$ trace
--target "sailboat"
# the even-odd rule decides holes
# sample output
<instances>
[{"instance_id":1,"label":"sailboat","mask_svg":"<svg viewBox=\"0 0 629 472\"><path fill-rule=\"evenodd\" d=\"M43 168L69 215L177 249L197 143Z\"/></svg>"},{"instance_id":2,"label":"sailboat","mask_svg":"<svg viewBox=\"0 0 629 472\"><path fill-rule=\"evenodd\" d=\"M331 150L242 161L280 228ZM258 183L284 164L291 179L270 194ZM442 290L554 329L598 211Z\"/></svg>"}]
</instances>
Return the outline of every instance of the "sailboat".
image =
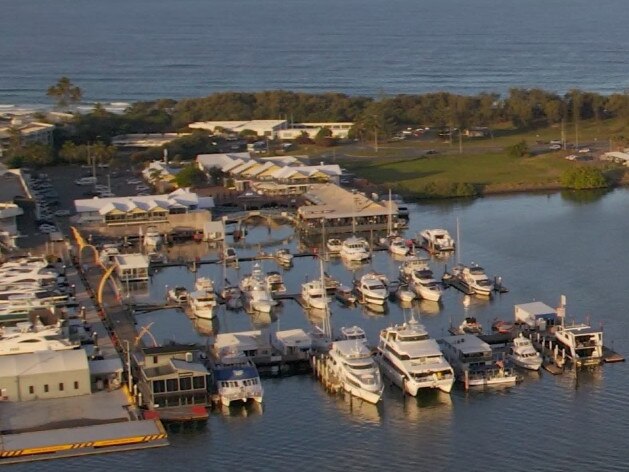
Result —
<instances>
[{"instance_id":1,"label":"sailboat","mask_svg":"<svg viewBox=\"0 0 629 472\"><path fill-rule=\"evenodd\" d=\"M227 278L227 260L223 257L222 263L223 267L222 288L220 294L225 302L227 308L233 310L237 310L242 308L242 294L239 287L231 284Z\"/></svg>"},{"instance_id":2,"label":"sailboat","mask_svg":"<svg viewBox=\"0 0 629 472\"><path fill-rule=\"evenodd\" d=\"M333 338L330 318L329 297L324 297L325 302L323 308L323 313L321 325L314 324L310 335L312 339L312 349L316 352L328 352ZM319 257L320 269L320 274L321 286L325 286L325 273L323 267L323 260Z\"/></svg>"}]
</instances>

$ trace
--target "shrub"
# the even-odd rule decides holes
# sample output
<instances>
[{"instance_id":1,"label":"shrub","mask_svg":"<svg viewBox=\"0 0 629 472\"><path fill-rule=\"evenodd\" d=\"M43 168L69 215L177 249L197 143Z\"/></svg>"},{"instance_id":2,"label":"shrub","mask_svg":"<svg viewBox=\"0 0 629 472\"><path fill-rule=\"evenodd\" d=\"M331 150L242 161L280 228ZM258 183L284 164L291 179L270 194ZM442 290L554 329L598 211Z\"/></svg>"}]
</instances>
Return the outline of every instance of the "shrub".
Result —
<instances>
[{"instance_id":1,"label":"shrub","mask_svg":"<svg viewBox=\"0 0 629 472\"><path fill-rule=\"evenodd\" d=\"M561 185L570 189L592 189L608 187L608 183L602 171L596 167L586 166L580 166L568 169L561 175Z\"/></svg>"}]
</instances>

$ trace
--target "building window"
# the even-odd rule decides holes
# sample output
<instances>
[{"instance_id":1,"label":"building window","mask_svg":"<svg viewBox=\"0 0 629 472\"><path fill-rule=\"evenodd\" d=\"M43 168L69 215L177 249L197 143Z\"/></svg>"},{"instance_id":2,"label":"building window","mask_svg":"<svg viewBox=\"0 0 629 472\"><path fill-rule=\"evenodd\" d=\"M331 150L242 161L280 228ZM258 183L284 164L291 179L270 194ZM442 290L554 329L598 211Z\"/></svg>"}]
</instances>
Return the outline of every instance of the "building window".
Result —
<instances>
[{"instance_id":1,"label":"building window","mask_svg":"<svg viewBox=\"0 0 629 472\"><path fill-rule=\"evenodd\" d=\"M34 386L29 386L29 394L34 394Z\"/></svg>"},{"instance_id":2,"label":"building window","mask_svg":"<svg viewBox=\"0 0 629 472\"><path fill-rule=\"evenodd\" d=\"M174 378L176 379L167 379L166 382L166 388L167 392L175 392L179 390L179 386L178 379Z\"/></svg>"},{"instance_id":3,"label":"building window","mask_svg":"<svg viewBox=\"0 0 629 472\"><path fill-rule=\"evenodd\" d=\"M50 385L46 384L44 386L44 392L47 393L49 392L49 386Z\"/></svg>"},{"instance_id":4,"label":"building window","mask_svg":"<svg viewBox=\"0 0 629 472\"><path fill-rule=\"evenodd\" d=\"M59 391L63 391L64 389L64 385L63 383L59 383Z\"/></svg>"},{"instance_id":5,"label":"building window","mask_svg":"<svg viewBox=\"0 0 629 472\"><path fill-rule=\"evenodd\" d=\"M153 393L161 393L165 392L165 382L162 380L156 380L152 382L153 386Z\"/></svg>"},{"instance_id":6,"label":"building window","mask_svg":"<svg viewBox=\"0 0 629 472\"><path fill-rule=\"evenodd\" d=\"M77 390L79 389L79 383L80 382L76 381L74 383L74 389Z\"/></svg>"},{"instance_id":7,"label":"building window","mask_svg":"<svg viewBox=\"0 0 629 472\"><path fill-rule=\"evenodd\" d=\"M153 356L153 363L156 364L158 363L158 356Z\"/></svg>"},{"instance_id":8,"label":"building window","mask_svg":"<svg viewBox=\"0 0 629 472\"><path fill-rule=\"evenodd\" d=\"M204 389L205 387L205 377L203 376L197 376L193 378L193 385L194 389Z\"/></svg>"},{"instance_id":9,"label":"building window","mask_svg":"<svg viewBox=\"0 0 629 472\"><path fill-rule=\"evenodd\" d=\"M191 377L184 377L179 379L180 390L190 390L192 387L192 381Z\"/></svg>"}]
</instances>

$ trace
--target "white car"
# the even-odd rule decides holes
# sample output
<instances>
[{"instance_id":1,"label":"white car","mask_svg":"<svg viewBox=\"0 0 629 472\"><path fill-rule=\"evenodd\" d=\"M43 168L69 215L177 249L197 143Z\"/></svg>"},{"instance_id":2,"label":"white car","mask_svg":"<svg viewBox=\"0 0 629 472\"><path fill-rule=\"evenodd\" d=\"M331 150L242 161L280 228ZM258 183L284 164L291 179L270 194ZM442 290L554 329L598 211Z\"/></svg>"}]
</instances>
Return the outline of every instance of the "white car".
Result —
<instances>
[{"instance_id":1,"label":"white car","mask_svg":"<svg viewBox=\"0 0 629 472\"><path fill-rule=\"evenodd\" d=\"M137 185L135 188L136 191L147 191L151 189L147 186L143 184L139 184L141 185Z\"/></svg>"},{"instance_id":2,"label":"white car","mask_svg":"<svg viewBox=\"0 0 629 472\"><path fill-rule=\"evenodd\" d=\"M591 148L586 147L578 149L578 153L588 153L592 150L589 149Z\"/></svg>"},{"instance_id":3,"label":"white car","mask_svg":"<svg viewBox=\"0 0 629 472\"><path fill-rule=\"evenodd\" d=\"M554 144L549 147L550 150L561 150L562 148L563 147L559 144Z\"/></svg>"},{"instance_id":4,"label":"white car","mask_svg":"<svg viewBox=\"0 0 629 472\"><path fill-rule=\"evenodd\" d=\"M138 185L142 183L142 181L138 179L129 179L125 182L129 185Z\"/></svg>"},{"instance_id":5,"label":"white car","mask_svg":"<svg viewBox=\"0 0 629 472\"><path fill-rule=\"evenodd\" d=\"M54 212L54 216L59 217L63 217L71 215L69 210L58 210Z\"/></svg>"}]
</instances>

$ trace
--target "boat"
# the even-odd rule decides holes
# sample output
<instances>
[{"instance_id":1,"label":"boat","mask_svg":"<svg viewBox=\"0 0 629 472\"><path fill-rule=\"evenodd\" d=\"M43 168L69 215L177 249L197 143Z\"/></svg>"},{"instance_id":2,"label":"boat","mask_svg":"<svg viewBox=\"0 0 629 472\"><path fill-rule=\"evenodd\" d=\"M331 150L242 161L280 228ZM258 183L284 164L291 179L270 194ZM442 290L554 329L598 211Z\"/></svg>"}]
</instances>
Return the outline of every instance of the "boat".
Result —
<instances>
[{"instance_id":1,"label":"boat","mask_svg":"<svg viewBox=\"0 0 629 472\"><path fill-rule=\"evenodd\" d=\"M341 285L341 283L336 279L330 275L326 272L324 272L323 275L323 281L327 291L332 292L338 289Z\"/></svg>"},{"instance_id":2,"label":"boat","mask_svg":"<svg viewBox=\"0 0 629 472\"><path fill-rule=\"evenodd\" d=\"M189 294L188 301L192 312L197 318L210 319L214 317L214 309L217 305L216 297L213 291L201 290L196 290Z\"/></svg>"},{"instance_id":3,"label":"boat","mask_svg":"<svg viewBox=\"0 0 629 472\"><path fill-rule=\"evenodd\" d=\"M430 270L428 263L428 259L418 257L414 255L410 255L404 259L403 263L399 266L399 280L405 283L411 283L413 275L416 271Z\"/></svg>"},{"instance_id":4,"label":"boat","mask_svg":"<svg viewBox=\"0 0 629 472\"><path fill-rule=\"evenodd\" d=\"M600 364L603 360L603 332L583 323L574 323L570 325L558 324L555 328L555 339L559 346L559 352L565 352L565 356L578 366L593 365Z\"/></svg>"},{"instance_id":5,"label":"boat","mask_svg":"<svg viewBox=\"0 0 629 472\"><path fill-rule=\"evenodd\" d=\"M291 266L293 262L293 256L288 249L286 249L282 248L277 250L274 255L275 258L278 263L283 266Z\"/></svg>"},{"instance_id":6,"label":"boat","mask_svg":"<svg viewBox=\"0 0 629 472\"><path fill-rule=\"evenodd\" d=\"M289 330L285 330L272 333L271 338L271 344L284 358L292 361L299 360L309 360L312 349L312 338L302 329L293 329Z\"/></svg>"},{"instance_id":7,"label":"boat","mask_svg":"<svg viewBox=\"0 0 629 472\"><path fill-rule=\"evenodd\" d=\"M412 251L407 242L404 238L397 236L389 240L388 250L391 254L401 256L405 256L409 255Z\"/></svg>"},{"instance_id":8,"label":"boat","mask_svg":"<svg viewBox=\"0 0 629 472\"><path fill-rule=\"evenodd\" d=\"M335 291L335 298L345 305L350 306L356 303L357 299L352 289L344 285L339 285Z\"/></svg>"},{"instance_id":9,"label":"boat","mask_svg":"<svg viewBox=\"0 0 629 472\"><path fill-rule=\"evenodd\" d=\"M516 384L518 378L512 368L506 366L503 360L495 360L490 346L478 337L470 334L464 334L444 337L440 342L443 353L454 369L457 379L468 387L502 385Z\"/></svg>"},{"instance_id":10,"label":"boat","mask_svg":"<svg viewBox=\"0 0 629 472\"><path fill-rule=\"evenodd\" d=\"M330 350L325 360L328 372L339 380L344 390L354 396L370 403L375 404L380 401L384 387L379 369L372 356L370 351L364 343L356 340L344 340L333 342Z\"/></svg>"},{"instance_id":11,"label":"boat","mask_svg":"<svg viewBox=\"0 0 629 472\"><path fill-rule=\"evenodd\" d=\"M242 308L242 292L238 286L232 286L228 285L223 288L220 293L221 296L225 302L227 308L233 310L237 310Z\"/></svg>"},{"instance_id":12,"label":"boat","mask_svg":"<svg viewBox=\"0 0 629 472\"><path fill-rule=\"evenodd\" d=\"M80 344L71 342L63 336L62 330L60 325L43 326L29 322L17 323L15 327L5 327L0 330L0 355L5 355L22 354L43 351L54 351L76 349L80 348Z\"/></svg>"},{"instance_id":13,"label":"boat","mask_svg":"<svg viewBox=\"0 0 629 472\"><path fill-rule=\"evenodd\" d=\"M284 283L282 275L276 271L268 271L265 277L267 288L273 293L286 293L286 287Z\"/></svg>"},{"instance_id":14,"label":"boat","mask_svg":"<svg viewBox=\"0 0 629 472\"><path fill-rule=\"evenodd\" d=\"M515 326L515 324L511 322L502 320L495 320L492 324L492 331L496 332L500 334L508 334L512 332Z\"/></svg>"},{"instance_id":15,"label":"boat","mask_svg":"<svg viewBox=\"0 0 629 472\"><path fill-rule=\"evenodd\" d=\"M239 401L244 403L252 399L261 404L263 400L263 390L258 371L253 362L242 353L223 356L213 364L212 370L218 395L223 406L230 406L232 402Z\"/></svg>"},{"instance_id":16,"label":"boat","mask_svg":"<svg viewBox=\"0 0 629 472\"><path fill-rule=\"evenodd\" d=\"M383 329L380 333L376 358L384 375L405 392L415 397L421 388L438 389L447 393L451 390L454 380L454 371L444 357L436 341L430 337L424 326L417 321L413 316L408 322Z\"/></svg>"},{"instance_id":17,"label":"boat","mask_svg":"<svg viewBox=\"0 0 629 472\"><path fill-rule=\"evenodd\" d=\"M405 288L401 286L400 286L395 293L396 298L405 303L409 303L415 300L416 296L414 292Z\"/></svg>"},{"instance_id":18,"label":"boat","mask_svg":"<svg viewBox=\"0 0 629 472\"><path fill-rule=\"evenodd\" d=\"M313 281L306 282L302 284L301 295L303 302L306 308L310 308L322 310L326 308L330 300L327 295L327 291L321 280L311 280Z\"/></svg>"},{"instance_id":19,"label":"boat","mask_svg":"<svg viewBox=\"0 0 629 472\"><path fill-rule=\"evenodd\" d=\"M434 279L432 270L426 265L424 269L413 271L409 285L414 292L422 299L435 302L439 302L443 295L442 285Z\"/></svg>"},{"instance_id":20,"label":"boat","mask_svg":"<svg viewBox=\"0 0 629 472\"><path fill-rule=\"evenodd\" d=\"M118 245L113 245L105 244L99 254L99 258L102 265L109 266L115 262L115 256L120 254L119 250Z\"/></svg>"},{"instance_id":21,"label":"boat","mask_svg":"<svg viewBox=\"0 0 629 472\"><path fill-rule=\"evenodd\" d=\"M363 343L367 344L367 339L365 331L360 327L355 325L350 327L342 327L340 330L340 340L348 340L359 341Z\"/></svg>"},{"instance_id":22,"label":"boat","mask_svg":"<svg viewBox=\"0 0 629 472\"><path fill-rule=\"evenodd\" d=\"M168 290L168 298L172 301L176 303L181 304L188 302L188 291L185 287L181 286L176 286Z\"/></svg>"},{"instance_id":23,"label":"boat","mask_svg":"<svg viewBox=\"0 0 629 472\"><path fill-rule=\"evenodd\" d=\"M450 277L459 283L471 294L490 297L494 289L494 284L490 281L482 267L476 264L468 266L461 264L459 264L453 267Z\"/></svg>"},{"instance_id":24,"label":"boat","mask_svg":"<svg viewBox=\"0 0 629 472\"><path fill-rule=\"evenodd\" d=\"M343 241L340 253L342 258L348 261L364 261L370 259L369 245L364 238L352 236Z\"/></svg>"},{"instance_id":25,"label":"boat","mask_svg":"<svg viewBox=\"0 0 629 472\"><path fill-rule=\"evenodd\" d=\"M436 254L454 251L455 249L455 242L446 229L435 228L437 229L426 229L418 233L417 244L431 254Z\"/></svg>"},{"instance_id":26,"label":"boat","mask_svg":"<svg viewBox=\"0 0 629 472\"><path fill-rule=\"evenodd\" d=\"M258 263L253 266L251 274L246 275L241 281L239 285L240 290L245 300L245 306L252 310L269 313L277 303L273 298L267 284L266 280Z\"/></svg>"},{"instance_id":27,"label":"boat","mask_svg":"<svg viewBox=\"0 0 629 472\"><path fill-rule=\"evenodd\" d=\"M209 292L214 292L214 284L213 280L207 277L199 277L195 282L195 290L199 290Z\"/></svg>"},{"instance_id":28,"label":"boat","mask_svg":"<svg viewBox=\"0 0 629 472\"><path fill-rule=\"evenodd\" d=\"M339 254L341 251L343 244L341 240L336 238L331 238L327 240L326 245L327 250L329 254Z\"/></svg>"},{"instance_id":29,"label":"boat","mask_svg":"<svg viewBox=\"0 0 629 472\"><path fill-rule=\"evenodd\" d=\"M223 260L224 260L226 264L237 264L238 262L238 256L234 248L230 247L226 247L223 252Z\"/></svg>"},{"instance_id":30,"label":"boat","mask_svg":"<svg viewBox=\"0 0 629 472\"><path fill-rule=\"evenodd\" d=\"M151 249L157 249L162 243L162 237L157 228L153 226L149 226L146 231L143 238L143 243L146 248Z\"/></svg>"},{"instance_id":31,"label":"boat","mask_svg":"<svg viewBox=\"0 0 629 472\"><path fill-rule=\"evenodd\" d=\"M515 365L526 369L535 371L540 369L543 360L539 352L534 347L531 341L520 333L519 335L513 339L512 345L509 349L507 356L508 359L512 361Z\"/></svg>"},{"instance_id":32,"label":"boat","mask_svg":"<svg viewBox=\"0 0 629 472\"><path fill-rule=\"evenodd\" d=\"M389 294L387 289L381 278L371 273L363 275L359 280L354 281L355 288L358 294L358 299L363 303L378 305L383 305L388 297Z\"/></svg>"},{"instance_id":33,"label":"boat","mask_svg":"<svg viewBox=\"0 0 629 472\"><path fill-rule=\"evenodd\" d=\"M474 335L478 335L483 333L483 329L481 323L474 317L470 316L465 318L458 327L451 327L449 330L450 333L454 335L470 334Z\"/></svg>"}]
</instances>

